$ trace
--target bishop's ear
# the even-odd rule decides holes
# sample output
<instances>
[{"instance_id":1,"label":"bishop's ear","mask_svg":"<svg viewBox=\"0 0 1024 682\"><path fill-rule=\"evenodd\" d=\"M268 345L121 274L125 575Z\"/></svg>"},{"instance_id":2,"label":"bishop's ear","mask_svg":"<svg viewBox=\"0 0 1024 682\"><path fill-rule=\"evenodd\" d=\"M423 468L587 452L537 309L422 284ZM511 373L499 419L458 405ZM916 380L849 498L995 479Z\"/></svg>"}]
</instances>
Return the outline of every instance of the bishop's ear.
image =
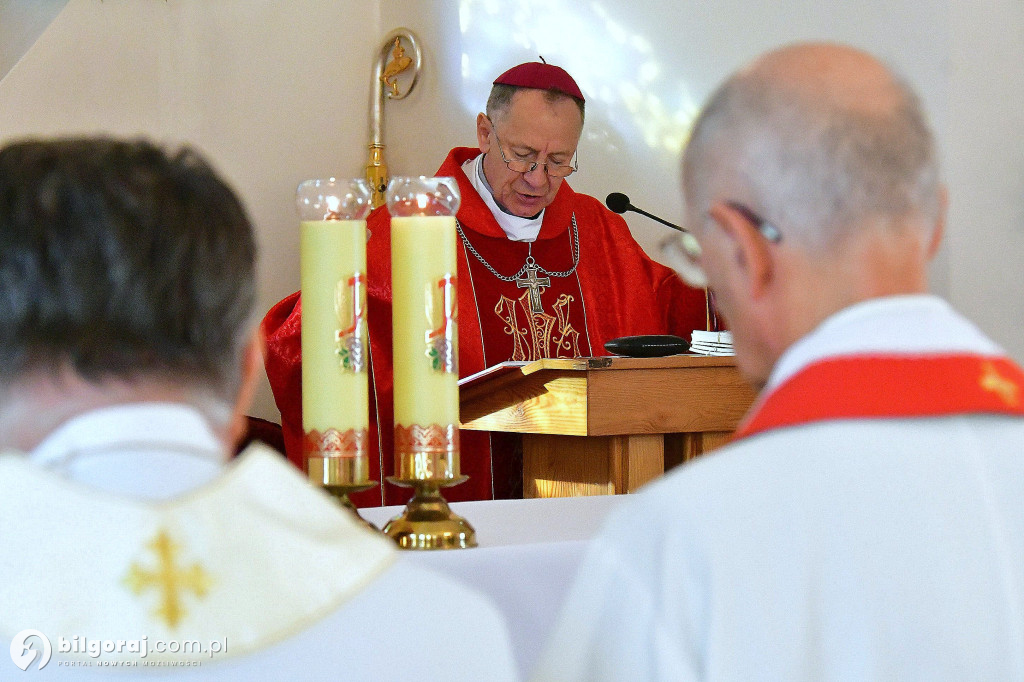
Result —
<instances>
[{"instance_id":1,"label":"bishop's ear","mask_svg":"<svg viewBox=\"0 0 1024 682\"><path fill-rule=\"evenodd\" d=\"M486 153L489 149L490 143L490 134L492 129L492 125L489 119L484 113L479 113L476 120L476 128L478 140L478 144L481 151Z\"/></svg>"},{"instance_id":2,"label":"bishop's ear","mask_svg":"<svg viewBox=\"0 0 1024 682\"><path fill-rule=\"evenodd\" d=\"M716 201L711 206L708 213L724 238L726 259L724 266L734 270L732 275L737 278L749 297L754 300L764 296L773 277L773 263L770 251L770 243L759 230L757 225L743 209L728 202Z\"/></svg>"}]
</instances>

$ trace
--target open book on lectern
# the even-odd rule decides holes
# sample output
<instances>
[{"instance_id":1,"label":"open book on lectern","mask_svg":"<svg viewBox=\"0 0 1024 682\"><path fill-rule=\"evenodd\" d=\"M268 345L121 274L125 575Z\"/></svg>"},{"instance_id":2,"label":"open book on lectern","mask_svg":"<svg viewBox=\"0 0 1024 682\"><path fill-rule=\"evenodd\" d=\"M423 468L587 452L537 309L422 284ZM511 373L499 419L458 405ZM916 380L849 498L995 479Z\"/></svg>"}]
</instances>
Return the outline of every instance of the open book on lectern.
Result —
<instances>
[{"instance_id":1,"label":"open book on lectern","mask_svg":"<svg viewBox=\"0 0 1024 682\"><path fill-rule=\"evenodd\" d=\"M514 372L520 372L522 368L530 364L530 361L507 361L489 367L476 373L460 379L458 383L460 388L479 381L486 378L494 378Z\"/></svg>"}]
</instances>

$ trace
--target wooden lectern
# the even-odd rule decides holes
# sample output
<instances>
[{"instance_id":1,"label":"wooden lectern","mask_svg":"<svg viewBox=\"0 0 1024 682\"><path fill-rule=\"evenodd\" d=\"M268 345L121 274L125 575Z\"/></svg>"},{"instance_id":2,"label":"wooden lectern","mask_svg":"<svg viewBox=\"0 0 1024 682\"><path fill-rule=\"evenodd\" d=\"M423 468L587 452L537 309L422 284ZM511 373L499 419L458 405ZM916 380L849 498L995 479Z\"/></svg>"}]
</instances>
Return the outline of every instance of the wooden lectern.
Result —
<instances>
[{"instance_id":1,"label":"wooden lectern","mask_svg":"<svg viewBox=\"0 0 1024 682\"><path fill-rule=\"evenodd\" d=\"M523 433L524 497L556 497L628 493L676 465L724 443L754 400L756 394L740 377L733 358L684 355L659 358L607 357L541 360L531 363L503 363L460 381L461 428L465 429Z\"/></svg>"}]
</instances>

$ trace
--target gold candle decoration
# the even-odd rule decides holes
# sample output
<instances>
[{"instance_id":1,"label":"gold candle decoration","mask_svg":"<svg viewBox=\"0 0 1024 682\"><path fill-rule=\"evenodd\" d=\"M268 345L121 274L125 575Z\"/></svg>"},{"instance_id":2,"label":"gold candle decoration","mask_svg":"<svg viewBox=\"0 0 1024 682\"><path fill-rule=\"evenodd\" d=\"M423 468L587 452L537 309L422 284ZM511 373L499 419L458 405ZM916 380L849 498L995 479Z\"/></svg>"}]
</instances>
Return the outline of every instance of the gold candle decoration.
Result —
<instances>
[{"instance_id":1,"label":"gold candle decoration","mask_svg":"<svg viewBox=\"0 0 1024 682\"><path fill-rule=\"evenodd\" d=\"M299 184L295 198L300 218L302 391L304 454L310 481L330 491L345 505L352 508L347 494L372 487L375 483L368 480L368 352L366 324L366 217L371 207L372 190L364 179L338 180L330 178L308 180Z\"/></svg>"},{"instance_id":2,"label":"gold candle decoration","mask_svg":"<svg viewBox=\"0 0 1024 682\"><path fill-rule=\"evenodd\" d=\"M392 520L383 530L407 549L438 549L476 546L474 530L464 519L453 514L440 493L440 488L467 480L460 474L457 323L457 269L455 215L461 199L455 179L419 177L393 177L387 188L387 204L391 217L395 475L390 481L415 488L415 493L403 515Z\"/></svg>"}]
</instances>

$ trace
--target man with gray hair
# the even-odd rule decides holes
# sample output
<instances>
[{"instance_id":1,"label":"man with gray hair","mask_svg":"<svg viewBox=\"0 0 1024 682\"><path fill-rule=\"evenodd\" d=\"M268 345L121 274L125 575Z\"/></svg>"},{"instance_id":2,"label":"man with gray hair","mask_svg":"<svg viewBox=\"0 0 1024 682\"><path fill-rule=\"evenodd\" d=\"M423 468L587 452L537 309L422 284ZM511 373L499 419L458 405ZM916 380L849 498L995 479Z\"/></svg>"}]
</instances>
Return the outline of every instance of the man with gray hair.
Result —
<instances>
[{"instance_id":1,"label":"man with gray hair","mask_svg":"<svg viewBox=\"0 0 1024 682\"><path fill-rule=\"evenodd\" d=\"M7 679L16 666L51 679L116 667L127 676L168 669L202 679L474 679L516 677L503 621L483 595L399 559L393 542L368 530L275 453L254 445L228 466L261 362L254 312L256 247L250 222L235 194L194 151L167 153L150 143L95 139L17 142L0 150L0 641L12 660L0 663L0 677Z\"/></svg>"},{"instance_id":2,"label":"man with gray hair","mask_svg":"<svg viewBox=\"0 0 1024 682\"><path fill-rule=\"evenodd\" d=\"M537 678L567 680L1024 679L1024 457L1024 374L995 343L926 289L927 266L942 234L945 197L938 178L935 144L915 95L876 59L853 48L805 43L772 51L728 79L713 95L696 122L683 162L683 186L691 235L679 243L681 273L694 283L706 278L733 332L739 368L761 393L730 445L655 482L609 521L588 554Z\"/></svg>"}]
</instances>

